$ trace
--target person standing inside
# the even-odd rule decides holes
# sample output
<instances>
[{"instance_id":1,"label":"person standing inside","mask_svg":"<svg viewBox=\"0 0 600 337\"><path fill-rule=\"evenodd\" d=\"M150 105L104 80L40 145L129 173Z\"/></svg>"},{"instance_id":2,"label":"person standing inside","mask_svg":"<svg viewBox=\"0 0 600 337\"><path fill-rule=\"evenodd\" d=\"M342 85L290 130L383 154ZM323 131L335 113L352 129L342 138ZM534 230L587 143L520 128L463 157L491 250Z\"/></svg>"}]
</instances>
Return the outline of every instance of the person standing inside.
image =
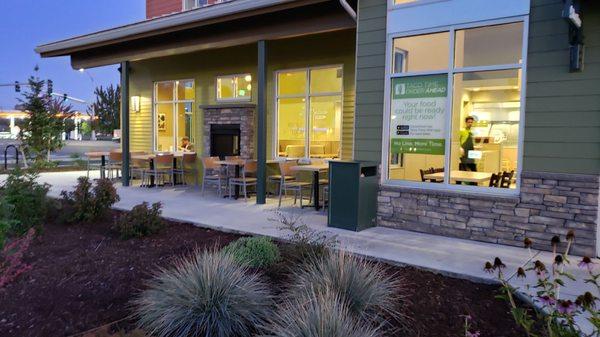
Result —
<instances>
[{"instance_id":1,"label":"person standing inside","mask_svg":"<svg viewBox=\"0 0 600 337\"><path fill-rule=\"evenodd\" d=\"M459 171L477 171L475 160L473 158L469 158L469 152L474 150L474 145L473 134L471 130L474 122L474 117L470 116L465 118L465 128L460 131L459 136L461 154L459 166Z\"/></svg>"}]
</instances>

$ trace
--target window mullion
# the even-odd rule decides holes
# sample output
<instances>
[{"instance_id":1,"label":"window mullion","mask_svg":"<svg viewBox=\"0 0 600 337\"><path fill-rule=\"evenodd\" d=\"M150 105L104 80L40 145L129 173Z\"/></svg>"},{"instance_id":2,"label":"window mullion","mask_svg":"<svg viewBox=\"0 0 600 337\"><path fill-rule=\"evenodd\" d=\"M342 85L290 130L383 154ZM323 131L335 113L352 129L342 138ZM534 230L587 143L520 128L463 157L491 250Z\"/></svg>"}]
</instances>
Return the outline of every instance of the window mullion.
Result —
<instances>
[{"instance_id":1,"label":"window mullion","mask_svg":"<svg viewBox=\"0 0 600 337\"><path fill-rule=\"evenodd\" d=\"M310 89L311 79L310 72L310 68L306 68L306 76L307 82L306 80L305 97L305 157L310 159L310 141L311 127L310 121L311 117L310 115L311 111L310 96L311 94Z\"/></svg>"},{"instance_id":2,"label":"window mullion","mask_svg":"<svg viewBox=\"0 0 600 337\"><path fill-rule=\"evenodd\" d=\"M445 137L444 178L444 184L449 186L450 182L451 161L452 139L452 127L453 103L454 94L453 96L454 72L455 46L455 30L451 29L449 33L449 53L447 87L446 110L445 128L446 127Z\"/></svg>"}]
</instances>

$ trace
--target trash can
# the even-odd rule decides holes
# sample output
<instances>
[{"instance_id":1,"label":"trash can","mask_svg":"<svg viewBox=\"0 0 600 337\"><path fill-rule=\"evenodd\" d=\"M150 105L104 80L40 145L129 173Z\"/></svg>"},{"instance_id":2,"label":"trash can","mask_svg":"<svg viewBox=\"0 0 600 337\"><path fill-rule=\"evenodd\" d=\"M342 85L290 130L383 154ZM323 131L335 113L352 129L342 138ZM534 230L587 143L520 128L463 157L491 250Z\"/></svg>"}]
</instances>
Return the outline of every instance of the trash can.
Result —
<instances>
[{"instance_id":1,"label":"trash can","mask_svg":"<svg viewBox=\"0 0 600 337\"><path fill-rule=\"evenodd\" d=\"M362 161L329 161L329 193L328 226L349 230L359 231L376 225L378 182L377 171L378 163Z\"/></svg>"}]
</instances>

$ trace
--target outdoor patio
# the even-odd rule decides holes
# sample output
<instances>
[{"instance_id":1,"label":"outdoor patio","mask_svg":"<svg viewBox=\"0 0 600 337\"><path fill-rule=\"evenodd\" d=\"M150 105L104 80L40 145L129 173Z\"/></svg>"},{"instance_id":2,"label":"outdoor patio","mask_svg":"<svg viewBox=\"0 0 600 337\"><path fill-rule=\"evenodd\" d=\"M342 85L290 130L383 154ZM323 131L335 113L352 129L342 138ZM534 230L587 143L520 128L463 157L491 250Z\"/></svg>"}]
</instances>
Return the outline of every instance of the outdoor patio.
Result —
<instances>
[{"instance_id":1,"label":"outdoor patio","mask_svg":"<svg viewBox=\"0 0 600 337\"><path fill-rule=\"evenodd\" d=\"M359 232L354 232L327 227L326 213L322 211L317 212L312 209L300 209L296 206L292 206L292 198L285 200L281 210L285 212L301 212L301 220L312 228L337 236L341 248L352 252L395 264L409 265L451 276L482 282L493 282L494 276L483 271L483 263L497 256L507 265L507 274L511 274L522 263L530 258L528 250L519 248L418 233L381 227L372 228ZM287 233L279 229L277 222L272 220L277 209L277 198L267 198L267 205L258 205L252 200L232 200L217 197L213 190L202 196L199 188L190 186L149 188L135 186L123 187L118 184L117 189L122 201L116 204L117 209L127 210L144 201L151 203L159 201L163 203L163 216L170 219L192 223L199 226L227 232L262 235L285 239ZM40 180L52 185L49 196L58 197L61 191L70 189L75 185L77 177L87 174L83 172L41 173ZM582 282L568 282L560 295L574 300L574 294L579 294L585 289L590 287ZM551 267L553 259L550 252L541 252L532 259L538 259ZM570 272L576 275L583 275L583 270L575 268L579 258L574 258ZM515 286L524 286L525 280L514 277L510 282Z\"/></svg>"}]
</instances>

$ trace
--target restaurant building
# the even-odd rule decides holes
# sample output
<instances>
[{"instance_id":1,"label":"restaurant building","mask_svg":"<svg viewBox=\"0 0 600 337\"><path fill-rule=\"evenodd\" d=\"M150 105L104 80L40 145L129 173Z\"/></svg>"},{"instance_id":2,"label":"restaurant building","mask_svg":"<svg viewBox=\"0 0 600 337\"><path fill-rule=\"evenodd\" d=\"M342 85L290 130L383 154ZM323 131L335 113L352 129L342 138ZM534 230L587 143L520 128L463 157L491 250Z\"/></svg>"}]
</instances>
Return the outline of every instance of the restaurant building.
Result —
<instances>
[{"instance_id":1,"label":"restaurant building","mask_svg":"<svg viewBox=\"0 0 600 337\"><path fill-rule=\"evenodd\" d=\"M147 21L43 45L36 49L43 57L70 56L73 69L120 63L123 91L127 98L122 101L123 151L174 151L185 136L201 156L233 154L259 159L258 203L264 202L268 160L284 158L324 158L375 161L380 163L380 185L376 225L502 244L521 245L524 237L531 237L539 248L549 249L549 238L575 228L577 235L574 253L596 255L600 162L600 6L595 0L573 2L572 13L564 0L358 0L251 0L215 1L147 0Z\"/></svg>"}]
</instances>

